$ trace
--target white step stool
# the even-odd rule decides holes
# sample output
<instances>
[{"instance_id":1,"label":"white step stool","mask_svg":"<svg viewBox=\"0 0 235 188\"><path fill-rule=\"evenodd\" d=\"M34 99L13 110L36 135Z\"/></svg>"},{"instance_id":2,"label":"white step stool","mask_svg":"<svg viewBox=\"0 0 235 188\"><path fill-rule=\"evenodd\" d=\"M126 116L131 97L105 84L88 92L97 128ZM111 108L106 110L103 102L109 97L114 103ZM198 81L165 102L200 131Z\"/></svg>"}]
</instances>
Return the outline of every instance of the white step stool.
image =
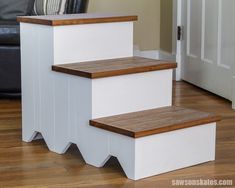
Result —
<instances>
[{"instance_id":1,"label":"white step stool","mask_svg":"<svg viewBox=\"0 0 235 188\"><path fill-rule=\"evenodd\" d=\"M111 156L117 156L128 177L135 180L204 162L214 160L215 144L215 123L219 118L213 115L172 107L150 111L152 109L170 106L172 105L172 70L177 67L175 63L159 61L149 59L133 57L133 21L137 20L136 16L121 15L82 14L76 15L20 17L21 28L22 86L22 113L23 121L22 126L23 140L29 142L33 140L37 133L41 133L49 149L60 154L64 153L72 143L77 144L86 162L97 167L102 167ZM124 118L120 126L114 129L115 122L106 125L107 116L113 116L119 114L118 118ZM125 131L125 117L130 115L120 115L134 112L134 117L128 125L133 128L138 125L139 129ZM152 113L159 118L147 124L145 120L140 118L144 115L149 119ZM171 117L180 112L185 112L184 116L180 116L178 125ZM192 156L185 148L191 152L200 153L201 157ZM170 123L163 124L161 119L166 116ZM169 161L169 155L177 156L173 161ZM145 112L139 112L136 118L134 111L150 110ZM146 131L144 131L139 126L145 124ZM180 160L180 153L184 154L184 160ZM163 148L167 148L166 152L159 153ZM89 126L89 120L96 119L90 122L93 126ZM202 140L207 143L202 146ZM159 124L164 126L159 128ZM51 71L51 67L55 72Z\"/></svg>"}]
</instances>

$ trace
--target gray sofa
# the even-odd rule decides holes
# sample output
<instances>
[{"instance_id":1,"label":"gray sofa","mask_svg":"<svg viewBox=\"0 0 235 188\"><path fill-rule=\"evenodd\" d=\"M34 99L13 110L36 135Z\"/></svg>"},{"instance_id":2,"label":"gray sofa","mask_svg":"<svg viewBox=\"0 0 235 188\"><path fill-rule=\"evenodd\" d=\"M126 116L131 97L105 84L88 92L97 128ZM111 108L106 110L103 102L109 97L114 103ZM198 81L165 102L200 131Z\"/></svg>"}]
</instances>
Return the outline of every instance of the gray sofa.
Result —
<instances>
[{"instance_id":1,"label":"gray sofa","mask_svg":"<svg viewBox=\"0 0 235 188\"><path fill-rule=\"evenodd\" d=\"M20 32L19 25L16 21L16 17L20 15L29 15L33 14L33 8L34 0L1 0L0 3L0 97L9 97L20 96L21 91L21 87L20 52ZM66 5L65 14L83 13L86 11L88 0L67 0Z\"/></svg>"}]
</instances>

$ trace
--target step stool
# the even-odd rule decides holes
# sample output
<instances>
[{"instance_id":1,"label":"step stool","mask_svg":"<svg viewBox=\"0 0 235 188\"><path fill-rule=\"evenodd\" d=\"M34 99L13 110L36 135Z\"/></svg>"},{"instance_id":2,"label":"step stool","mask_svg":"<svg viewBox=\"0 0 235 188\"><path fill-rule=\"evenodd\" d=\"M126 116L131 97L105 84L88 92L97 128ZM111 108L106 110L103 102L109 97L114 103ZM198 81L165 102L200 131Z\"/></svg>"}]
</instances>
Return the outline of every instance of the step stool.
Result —
<instances>
[{"instance_id":1,"label":"step stool","mask_svg":"<svg viewBox=\"0 0 235 188\"><path fill-rule=\"evenodd\" d=\"M36 138L37 133L41 133L49 149L54 152L61 154L65 153L69 146L73 143L77 145L86 163L101 168L111 156L116 156L120 162L127 176L135 180L212 160L214 160L215 146L215 128L218 117L210 114L172 106L172 72L177 63L160 61L137 57L133 57L133 21L137 20L137 16L121 15L81 14L79 15L69 15L22 17L17 18L21 23L22 93L22 133L24 141L29 142ZM175 159L169 160L171 155L175 155Z\"/></svg>"}]
</instances>

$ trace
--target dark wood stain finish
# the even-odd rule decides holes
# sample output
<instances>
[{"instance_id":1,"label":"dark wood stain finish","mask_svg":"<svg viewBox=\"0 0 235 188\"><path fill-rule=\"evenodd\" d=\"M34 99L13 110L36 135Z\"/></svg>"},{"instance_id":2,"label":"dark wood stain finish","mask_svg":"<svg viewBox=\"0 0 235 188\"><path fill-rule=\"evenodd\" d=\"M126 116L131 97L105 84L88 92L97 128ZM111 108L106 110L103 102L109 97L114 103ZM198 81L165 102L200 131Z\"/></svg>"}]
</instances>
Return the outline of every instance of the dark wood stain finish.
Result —
<instances>
[{"instance_id":1,"label":"dark wood stain finish","mask_svg":"<svg viewBox=\"0 0 235 188\"><path fill-rule=\"evenodd\" d=\"M56 65L52 66L52 70L58 72L84 77L92 79L99 78L115 76L130 74L146 72L152 71L169 69L173 69L177 67L177 64L173 62L168 62L150 59L138 57L131 57L129 58L114 59L98 61L88 62L77 63L61 65Z\"/></svg>"},{"instance_id":2,"label":"dark wood stain finish","mask_svg":"<svg viewBox=\"0 0 235 188\"><path fill-rule=\"evenodd\" d=\"M131 113L109 117L92 120L90 121L90 125L99 128L113 132L131 137L136 138L167 132L200 125L220 121L220 117L213 114L185 108L173 106L171 107L167 107L149 110Z\"/></svg>"},{"instance_id":3,"label":"dark wood stain finish","mask_svg":"<svg viewBox=\"0 0 235 188\"><path fill-rule=\"evenodd\" d=\"M59 15L55 15L35 16L21 16L17 17L17 21L20 22L36 24L52 26L74 25L91 24L101 23L122 22L127 22L136 21L138 20L138 16L133 15L117 14L94 13L86 13L82 14L75 14Z\"/></svg>"}]
</instances>

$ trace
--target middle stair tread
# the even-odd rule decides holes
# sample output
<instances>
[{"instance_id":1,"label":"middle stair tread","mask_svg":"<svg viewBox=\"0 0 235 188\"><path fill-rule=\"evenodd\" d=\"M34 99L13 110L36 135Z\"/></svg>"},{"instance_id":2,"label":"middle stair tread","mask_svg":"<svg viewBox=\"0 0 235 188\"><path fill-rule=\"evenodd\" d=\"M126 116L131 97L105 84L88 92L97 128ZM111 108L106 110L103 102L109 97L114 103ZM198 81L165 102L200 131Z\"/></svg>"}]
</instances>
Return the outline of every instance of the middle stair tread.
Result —
<instances>
[{"instance_id":1,"label":"middle stair tread","mask_svg":"<svg viewBox=\"0 0 235 188\"><path fill-rule=\"evenodd\" d=\"M119 115L101 118L93 120L90 120L90 125L99 128L127 136L131 137L136 138L172 131L191 127L198 126L211 123L216 122L221 120L220 116L214 114L191 109L184 108L175 106L166 107L148 110Z\"/></svg>"},{"instance_id":2,"label":"middle stair tread","mask_svg":"<svg viewBox=\"0 0 235 188\"><path fill-rule=\"evenodd\" d=\"M105 60L94 61L68 64L58 65L53 65L52 68L53 71L60 72L64 73L78 76L92 79L99 78L115 76L130 74L147 72L152 71L162 70L169 69L173 69L177 67L177 64L173 62L168 62L164 61L145 58L139 57L127 57L129 58L124 58Z\"/></svg>"}]
</instances>

